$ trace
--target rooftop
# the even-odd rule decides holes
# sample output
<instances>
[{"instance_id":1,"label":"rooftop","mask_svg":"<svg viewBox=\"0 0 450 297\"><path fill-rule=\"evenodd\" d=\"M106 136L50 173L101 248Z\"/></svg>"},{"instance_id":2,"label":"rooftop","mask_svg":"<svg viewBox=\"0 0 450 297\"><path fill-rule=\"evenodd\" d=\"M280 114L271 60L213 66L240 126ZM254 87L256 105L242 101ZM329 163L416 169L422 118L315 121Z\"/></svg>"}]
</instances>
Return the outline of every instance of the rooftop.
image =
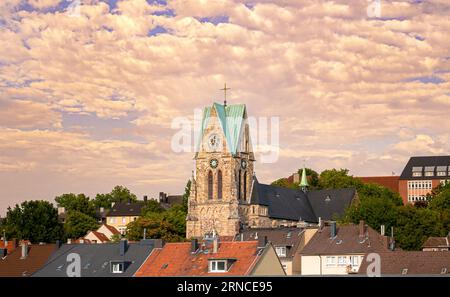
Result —
<instances>
[{"instance_id":1,"label":"rooftop","mask_svg":"<svg viewBox=\"0 0 450 297\"><path fill-rule=\"evenodd\" d=\"M428 179L438 179L448 177L450 177L450 156L415 156L410 158L403 171L400 177L401 180L408 179L422 179L425 177ZM426 175L426 172L431 173ZM443 173L438 173L439 172L445 172Z\"/></svg>"},{"instance_id":2,"label":"rooftop","mask_svg":"<svg viewBox=\"0 0 450 297\"><path fill-rule=\"evenodd\" d=\"M142 200L137 202L118 202L114 204L114 205L108 213L107 215L108 217L117 216L139 216L141 215L141 211L145 204Z\"/></svg>"}]
</instances>

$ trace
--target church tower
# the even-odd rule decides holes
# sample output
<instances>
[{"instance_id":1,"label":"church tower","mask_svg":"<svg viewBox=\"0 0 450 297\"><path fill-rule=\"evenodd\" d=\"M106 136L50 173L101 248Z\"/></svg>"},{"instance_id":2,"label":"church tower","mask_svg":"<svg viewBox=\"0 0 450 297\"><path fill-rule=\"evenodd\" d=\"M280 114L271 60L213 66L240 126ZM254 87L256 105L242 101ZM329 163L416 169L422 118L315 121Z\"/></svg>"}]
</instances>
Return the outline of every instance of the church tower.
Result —
<instances>
[{"instance_id":1,"label":"church tower","mask_svg":"<svg viewBox=\"0 0 450 297\"><path fill-rule=\"evenodd\" d=\"M192 178L191 190L189 198L186 231L187 238L203 237L207 234L217 234L221 236L234 236L238 233L243 221L242 207L249 204L253 178L254 160L254 155L251 145L249 126L247 120L246 106L242 104L230 105L214 103L211 107L204 108L198 147L198 151L195 156L195 174Z\"/></svg>"}]
</instances>

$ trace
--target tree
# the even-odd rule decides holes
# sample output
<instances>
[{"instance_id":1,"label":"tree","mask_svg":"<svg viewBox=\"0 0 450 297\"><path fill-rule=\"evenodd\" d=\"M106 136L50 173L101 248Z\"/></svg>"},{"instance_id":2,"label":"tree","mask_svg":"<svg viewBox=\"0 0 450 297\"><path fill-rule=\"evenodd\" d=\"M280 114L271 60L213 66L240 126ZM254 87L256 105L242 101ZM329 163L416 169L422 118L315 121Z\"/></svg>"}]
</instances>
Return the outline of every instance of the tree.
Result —
<instances>
[{"instance_id":1,"label":"tree","mask_svg":"<svg viewBox=\"0 0 450 297\"><path fill-rule=\"evenodd\" d=\"M66 221L64 225L65 237L68 238L72 238L76 239L85 236L89 231L96 230L99 226L99 225L96 219L86 214L79 211L73 210L67 211Z\"/></svg>"},{"instance_id":2,"label":"tree","mask_svg":"<svg viewBox=\"0 0 450 297\"><path fill-rule=\"evenodd\" d=\"M282 187L289 188L293 189L298 188L298 183L297 185L294 183L288 182L290 181L286 178L281 178L271 183L271 185L276 186Z\"/></svg>"},{"instance_id":3,"label":"tree","mask_svg":"<svg viewBox=\"0 0 450 297\"><path fill-rule=\"evenodd\" d=\"M153 199L151 199L147 201L146 205L142 208L141 212L144 217L147 213L161 213L165 211L165 209L161 206L159 202Z\"/></svg>"},{"instance_id":4,"label":"tree","mask_svg":"<svg viewBox=\"0 0 450 297\"><path fill-rule=\"evenodd\" d=\"M353 176L348 175L348 169L339 169L341 170L334 169L326 170L321 173L319 178L318 189L332 189L349 188L353 187L358 188L363 184L360 180L353 178Z\"/></svg>"},{"instance_id":5,"label":"tree","mask_svg":"<svg viewBox=\"0 0 450 297\"><path fill-rule=\"evenodd\" d=\"M113 202L117 203L118 202L136 202L137 198L135 194L131 193L131 191L127 188L122 186L116 185L110 193L104 194L97 194L94 200L94 203L96 207L112 208L111 207L111 203Z\"/></svg>"},{"instance_id":6,"label":"tree","mask_svg":"<svg viewBox=\"0 0 450 297\"><path fill-rule=\"evenodd\" d=\"M188 181L185 187L185 193L183 195L183 199L182 204L184 208L184 209L187 213L188 207L188 202L190 194L191 186L191 180L188 180Z\"/></svg>"},{"instance_id":7,"label":"tree","mask_svg":"<svg viewBox=\"0 0 450 297\"><path fill-rule=\"evenodd\" d=\"M15 238L29 240L33 243L45 242L50 243L62 238L63 232L62 224L59 223L57 211L49 201L25 201L20 206L16 205L13 209L9 206L8 208L5 220L3 224L8 238Z\"/></svg>"},{"instance_id":8,"label":"tree","mask_svg":"<svg viewBox=\"0 0 450 297\"><path fill-rule=\"evenodd\" d=\"M71 193L67 194L63 194L54 198L57 203L58 207L64 207L66 211L75 211L83 213L92 217L95 217L95 207L93 201L88 197L84 194L78 194L78 195Z\"/></svg>"}]
</instances>

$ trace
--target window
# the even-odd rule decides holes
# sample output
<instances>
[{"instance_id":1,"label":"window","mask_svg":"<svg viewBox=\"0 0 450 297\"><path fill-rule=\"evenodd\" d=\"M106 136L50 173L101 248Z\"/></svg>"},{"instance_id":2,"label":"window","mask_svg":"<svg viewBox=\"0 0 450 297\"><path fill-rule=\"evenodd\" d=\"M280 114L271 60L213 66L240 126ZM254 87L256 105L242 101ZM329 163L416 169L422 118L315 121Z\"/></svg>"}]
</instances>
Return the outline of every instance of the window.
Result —
<instances>
[{"instance_id":1,"label":"window","mask_svg":"<svg viewBox=\"0 0 450 297\"><path fill-rule=\"evenodd\" d=\"M113 217L112 216L109 220L110 223L113 224L115 223L115 218Z\"/></svg>"},{"instance_id":2,"label":"window","mask_svg":"<svg viewBox=\"0 0 450 297\"><path fill-rule=\"evenodd\" d=\"M112 273L123 273L124 271L124 267L123 263L112 263Z\"/></svg>"},{"instance_id":3,"label":"window","mask_svg":"<svg viewBox=\"0 0 450 297\"><path fill-rule=\"evenodd\" d=\"M327 256L326 259L326 266L331 267L336 265L336 257L332 256Z\"/></svg>"},{"instance_id":4,"label":"window","mask_svg":"<svg viewBox=\"0 0 450 297\"><path fill-rule=\"evenodd\" d=\"M208 199L213 199L213 175L212 171L209 171L208 176Z\"/></svg>"},{"instance_id":5,"label":"window","mask_svg":"<svg viewBox=\"0 0 450 297\"><path fill-rule=\"evenodd\" d=\"M239 170L238 174L239 178L238 183L238 200L241 200L242 195L241 197L242 190L241 187L241 170Z\"/></svg>"},{"instance_id":6,"label":"window","mask_svg":"<svg viewBox=\"0 0 450 297\"><path fill-rule=\"evenodd\" d=\"M413 177L421 177L422 176L422 172L413 172Z\"/></svg>"},{"instance_id":7,"label":"window","mask_svg":"<svg viewBox=\"0 0 450 297\"><path fill-rule=\"evenodd\" d=\"M226 272L227 270L227 261L225 260L211 260L209 264L209 272Z\"/></svg>"},{"instance_id":8,"label":"window","mask_svg":"<svg viewBox=\"0 0 450 297\"><path fill-rule=\"evenodd\" d=\"M247 172L244 173L243 189L244 193L243 197L245 197L242 199L246 200L247 196L246 198L247 192Z\"/></svg>"},{"instance_id":9,"label":"window","mask_svg":"<svg viewBox=\"0 0 450 297\"><path fill-rule=\"evenodd\" d=\"M343 256L339 256L338 259L338 266L346 266L347 264L347 257Z\"/></svg>"},{"instance_id":10,"label":"window","mask_svg":"<svg viewBox=\"0 0 450 297\"><path fill-rule=\"evenodd\" d=\"M434 172L435 166L426 166L425 169L425 176L434 176Z\"/></svg>"},{"instance_id":11,"label":"window","mask_svg":"<svg viewBox=\"0 0 450 297\"><path fill-rule=\"evenodd\" d=\"M126 217L122 217L122 223L125 224L126 224Z\"/></svg>"},{"instance_id":12,"label":"window","mask_svg":"<svg viewBox=\"0 0 450 297\"><path fill-rule=\"evenodd\" d=\"M279 257L286 257L286 247L276 247L276 252Z\"/></svg>"},{"instance_id":13,"label":"window","mask_svg":"<svg viewBox=\"0 0 450 297\"><path fill-rule=\"evenodd\" d=\"M444 171L438 171L437 174L437 176L446 176L446 172Z\"/></svg>"},{"instance_id":14,"label":"window","mask_svg":"<svg viewBox=\"0 0 450 297\"><path fill-rule=\"evenodd\" d=\"M218 199L222 199L222 173L220 169L218 172L218 186L217 184L218 188L217 190L218 192Z\"/></svg>"},{"instance_id":15,"label":"window","mask_svg":"<svg viewBox=\"0 0 450 297\"><path fill-rule=\"evenodd\" d=\"M359 256L351 256L350 258L350 262L352 266L358 266L359 264Z\"/></svg>"},{"instance_id":16,"label":"window","mask_svg":"<svg viewBox=\"0 0 450 297\"><path fill-rule=\"evenodd\" d=\"M430 171L426 171L428 172L425 172L425 176L434 176L434 172Z\"/></svg>"}]
</instances>

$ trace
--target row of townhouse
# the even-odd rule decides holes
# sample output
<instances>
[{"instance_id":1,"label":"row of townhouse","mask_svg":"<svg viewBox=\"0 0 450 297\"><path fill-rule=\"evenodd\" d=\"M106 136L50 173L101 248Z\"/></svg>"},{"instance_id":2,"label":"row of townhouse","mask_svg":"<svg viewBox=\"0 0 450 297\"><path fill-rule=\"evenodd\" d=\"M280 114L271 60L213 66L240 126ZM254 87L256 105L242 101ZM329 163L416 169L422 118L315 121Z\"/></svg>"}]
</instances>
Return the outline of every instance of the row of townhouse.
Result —
<instances>
[{"instance_id":1,"label":"row of townhouse","mask_svg":"<svg viewBox=\"0 0 450 297\"><path fill-rule=\"evenodd\" d=\"M50 276L61 277L68 276L73 259L68 262L68 256L75 253L80 258L80 276L124 276L128 277L165 276L216 276L220 275L233 276L277 276L290 275L299 276L354 275L366 275L369 267L368 255L375 254L380 258L380 273L387 276L434 275L449 276L450 254L448 250L448 237L430 238L424 244L423 251L413 252L398 250L392 237L379 233L361 221L359 225L336 225L333 221L326 225L321 224L316 228L297 228L293 227L257 229L246 230L232 238L212 236L184 242L168 243L158 239L149 239L133 242L122 240L118 243L95 244L91 242L64 244L31 244L27 242L8 241L0 243L0 276L28 276L45 277Z\"/></svg>"}]
</instances>

